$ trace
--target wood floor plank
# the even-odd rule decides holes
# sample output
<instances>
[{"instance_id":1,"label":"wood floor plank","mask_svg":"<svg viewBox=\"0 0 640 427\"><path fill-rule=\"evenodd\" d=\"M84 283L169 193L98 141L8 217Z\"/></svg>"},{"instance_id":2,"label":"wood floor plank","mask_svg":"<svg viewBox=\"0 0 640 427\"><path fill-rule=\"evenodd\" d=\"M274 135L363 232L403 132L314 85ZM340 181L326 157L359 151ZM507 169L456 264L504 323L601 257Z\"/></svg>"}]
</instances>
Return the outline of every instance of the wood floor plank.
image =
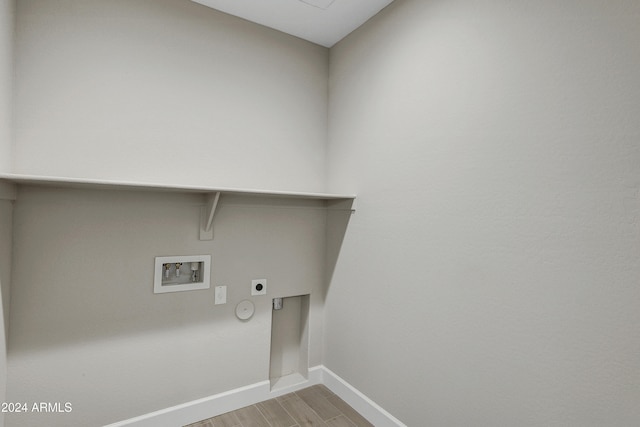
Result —
<instances>
[{"instance_id":1,"label":"wood floor plank","mask_svg":"<svg viewBox=\"0 0 640 427\"><path fill-rule=\"evenodd\" d=\"M287 411L297 422L300 427L326 427L326 423L320 418L318 414L311 409L300 397L296 396L281 402L281 404Z\"/></svg>"},{"instance_id":2,"label":"wood floor plank","mask_svg":"<svg viewBox=\"0 0 640 427\"><path fill-rule=\"evenodd\" d=\"M296 394L320 416L324 421L338 416L342 413L324 397L317 389L310 387L296 392Z\"/></svg>"},{"instance_id":3,"label":"wood floor plank","mask_svg":"<svg viewBox=\"0 0 640 427\"><path fill-rule=\"evenodd\" d=\"M208 420L204 420L185 426L186 427L215 427L212 420L210 419L206 419Z\"/></svg>"},{"instance_id":4,"label":"wood floor plank","mask_svg":"<svg viewBox=\"0 0 640 427\"><path fill-rule=\"evenodd\" d=\"M289 399L293 397L295 397L295 393L290 393L283 395L276 398L277 401L281 402L285 400Z\"/></svg>"},{"instance_id":5,"label":"wood floor plank","mask_svg":"<svg viewBox=\"0 0 640 427\"><path fill-rule=\"evenodd\" d=\"M322 384L318 384L311 387L311 388L315 389L318 393L324 396L324 397L335 396L335 394L324 385Z\"/></svg>"},{"instance_id":6,"label":"wood floor plank","mask_svg":"<svg viewBox=\"0 0 640 427\"><path fill-rule=\"evenodd\" d=\"M352 423L345 415L341 415L337 417L330 420L325 421L328 427L356 427L356 424Z\"/></svg>"},{"instance_id":7,"label":"wood floor plank","mask_svg":"<svg viewBox=\"0 0 640 427\"><path fill-rule=\"evenodd\" d=\"M258 409L262 412L262 414L271 425L273 427L292 427L297 425L297 423L280 404L276 399L272 399L257 404Z\"/></svg>"},{"instance_id":8,"label":"wood floor plank","mask_svg":"<svg viewBox=\"0 0 640 427\"><path fill-rule=\"evenodd\" d=\"M375 427L324 385L316 385L305 389L291 393L244 408L191 424L184 427Z\"/></svg>"},{"instance_id":9,"label":"wood floor plank","mask_svg":"<svg viewBox=\"0 0 640 427\"><path fill-rule=\"evenodd\" d=\"M271 427L268 422L264 417L255 404L251 406L247 407L234 411L242 426L243 427Z\"/></svg>"},{"instance_id":10,"label":"wood floor plank","mask_svg":"<svg viewBox=\"0 0 640 427\"><path fill-rule=\"evenodd\" d=\"M343 400L336 395L327 398L328 401L334 406L352 422L358 427L375 427L354 409L350 406Z\"/></svg>"},{"instance_id":11,"label":"wood floor plank","mask_svg":"<svg viewBox=\"0 0 640 427\"><path fill-rule=\"evenodd\" d=\"M213 427L236 427L240 425L240 422L233 411L228 413L224 414L214 417L210 419L213 423Z\"/></svg>"}]
</instances>

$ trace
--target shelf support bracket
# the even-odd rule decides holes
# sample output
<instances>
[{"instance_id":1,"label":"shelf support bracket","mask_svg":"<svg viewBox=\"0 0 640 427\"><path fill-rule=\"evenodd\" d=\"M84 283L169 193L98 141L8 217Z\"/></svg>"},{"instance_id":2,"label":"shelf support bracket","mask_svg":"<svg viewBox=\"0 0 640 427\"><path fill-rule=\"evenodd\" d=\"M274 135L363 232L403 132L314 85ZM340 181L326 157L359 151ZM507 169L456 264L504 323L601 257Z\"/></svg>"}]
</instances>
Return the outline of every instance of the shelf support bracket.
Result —
<instances>
[{"instance_id":1,"label":"shelf support bracket","mask_svg":"<svg viewBox=\"0 0 640 427\"><path fill-rule=\"evenodd\" d=\"M213 221L214 217L221 193L219 191L214 193L210 193L205 196L205 206L201 207L200 225L200 229L199 236L200 240L213 240Z\"/></svg>"}]
</instances>

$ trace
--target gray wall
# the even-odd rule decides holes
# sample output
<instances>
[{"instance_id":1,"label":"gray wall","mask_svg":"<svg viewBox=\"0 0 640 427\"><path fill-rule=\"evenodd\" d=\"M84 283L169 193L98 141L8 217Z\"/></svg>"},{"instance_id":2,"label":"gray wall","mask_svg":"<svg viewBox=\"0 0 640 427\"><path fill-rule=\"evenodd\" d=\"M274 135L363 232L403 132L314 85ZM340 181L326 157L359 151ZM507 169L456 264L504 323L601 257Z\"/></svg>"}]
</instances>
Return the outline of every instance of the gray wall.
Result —
<instances>
[{"instance_id":1,"label":"gray wall","mask_svg":"<svg viewBox=\"0 0 640 427\"><path fill-rule=\"evenodd\" d=\"M0 172L9 172L12 164L12 103L14 23L15 0L0 0ZM10 200L13 196L7 196L12 190L0 183L0 287L1 291L0 318L2 322L0 326L0 402L6 401L6 337L8 314L10 284L12 217L12 205ZM0 427L4 425L4 414L0 414Z\"/></svg>"},{"instance_id":2,"label":"gray wall","mask_svg":"<svg viewBox=\"0 0 640 427\"><path fill-rule=\"evenodd\" d=\"M17 6L15 131L14 172L33 174L159 182L164 183L313 191L324 191L328 53L327 49L184 0L21 0Z\"/></svg>"},{"instance_id":3,"label":"gray wall","mask_svg":"<svg viewBox=\"0 0 640 427\"><path fill-rule=\"evenodd\" d=\"M21 187L15 207L14 261L8 363L8 400L16 402L72 402L74 411L65 415L39 414L11 414L6 418L9 426L45 424L49 426L102 425L269 379L272 296L310 294L320 298L323 281L326 212L320 202L299 200L224 198L215 219L213 241L198 241L198 225L202 196L177 193L81 190ZM153 295L154 256L212 254L211 289ZM311 318L310 365L321 364L322 324L316 303ZM251 320L243 323L234 316L235 305L243 299L253 300L257 311ZM268 278L268 296L250 297L250 280L257 278ZM228 285L228 304L214 306L214 286Z\"/></svg>"},{"instance_id":4,"label":"gray wall","mask_svg":"<svg viewBox=\"0 0 640 427\"><path fill-rule=\"evenodd\" d=\"M8 331L10 292L13 234L13 202L16 196L17 190L16 186L0 182L0 220L2 224L0 227L0 286L2 297L2 316L5 332Z\"/></svg>"},{"instance_id":5,"label":"gray wall","mask_svg":"<svg viewBox=\"0 0 640 427\"><path fill-rule=\"evenodd\" d=\"M0 172L7 172L11 169L12 161L12 98L13 66L14 22L15 0L0 0Z\"/></svg>"},{"instance_id":6,"label":"gray wall","mask_svg":"<svg viewBox=\"0 0 640 427\"><path fill-rule=\"evenodd\" d=\"M312 294L310 366L322 363L322 284L324 279L326 211L318 202L225 198L217 216L214 242L200 242L197 236L201 196L183 194L64 190L22 187L16 204L14 254L8 365L8 399L15 401L72 402L74 412L58 417L34 414L9 416L6 424L97 425L124 419L268 379L272 296ZM21 0L17 6L14 149L0 140L0 155L13 156L13 172L20 173L211 186L314 191L324 191L328 69L327 49L184 0L70 0ZM213 254L212 290L152 295L153 256ZM249 323L240 323L232 313L237 302L249 296L249 279L266 277L269 281L269 297L256 298L258 312ZM229 303L213 306L213 287L217 285L229 286ZM6 76L0 69L0 92Z\"/></svg>"},{"instance_id":7,"label":"gray wall","mask_svg":"<svg viewBox=\"0 0 640 427\"><path fill-rule=\"evenodd\" d=\"M7 362L7 342L9 313L10 291L12 252L13 241L12 237L13 231L13 201L16 193L15 186L0 182L0 307L1 311L0 318L0 402L6 402ZM0 427L4 426L4 413L0 413Z\"/></svg>"},{"instance_id":8,"label":"gray wall","mask_svg":"<svg viewBox=\"0 0 640 427\"><path fill-rule=\"evenodd\" d=\"M640 84L640 2L631 1L446 1L398 0L331 50L329 188L358 193L358 212L351 220L326 302L326 365L409 426L478 426L517 425L631 426L640 424L640 371L639 366L640 278L640 168Z\"/></svg>"}]
</instances>

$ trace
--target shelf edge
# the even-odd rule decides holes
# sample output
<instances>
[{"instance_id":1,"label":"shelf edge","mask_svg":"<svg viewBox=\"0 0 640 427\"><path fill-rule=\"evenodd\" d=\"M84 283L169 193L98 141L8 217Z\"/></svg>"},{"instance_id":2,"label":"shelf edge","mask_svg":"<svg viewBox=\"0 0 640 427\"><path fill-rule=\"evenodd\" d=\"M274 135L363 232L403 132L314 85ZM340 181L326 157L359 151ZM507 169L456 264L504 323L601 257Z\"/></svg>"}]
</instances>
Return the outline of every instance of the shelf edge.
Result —
<instances>
[{"instance_id":1,"label":"shelf edge","mask_svg":"<svg viewBox=\"0 0 640 427\"><path fill-rule=\"evenodd\" d=\"M263 196L276 196L290 198L300 198L326 200L334 200L355 199L356 195L308 192L238 188L185 185L176 185L159 183L79 178L67 177L4 173L0 173L0 179L16 184L29 185L49 185L71 187L102 189L151 190L206 193L217 192L228 194Z\"/></svg>"}]
</instances>

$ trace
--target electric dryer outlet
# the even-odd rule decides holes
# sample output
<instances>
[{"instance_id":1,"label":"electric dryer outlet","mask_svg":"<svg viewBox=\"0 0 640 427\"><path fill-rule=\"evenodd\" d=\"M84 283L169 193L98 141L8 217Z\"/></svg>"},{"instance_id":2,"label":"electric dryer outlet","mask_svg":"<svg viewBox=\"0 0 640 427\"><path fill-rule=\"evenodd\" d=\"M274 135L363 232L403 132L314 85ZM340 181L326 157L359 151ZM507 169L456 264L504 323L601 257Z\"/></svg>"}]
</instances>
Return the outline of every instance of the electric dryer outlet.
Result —
<instances>
[{"instance_id":1,"label":"electric dryer outlet","mask_svg":"<svg viewBox=\"0 0 640 427\"><path fill-rule=\"evenodd\" d=\"M266 295L267 293L267 280L265 279L255 279L251 281L251 295L253 296L262 295Z\"/></svg>"}]
</instances>

